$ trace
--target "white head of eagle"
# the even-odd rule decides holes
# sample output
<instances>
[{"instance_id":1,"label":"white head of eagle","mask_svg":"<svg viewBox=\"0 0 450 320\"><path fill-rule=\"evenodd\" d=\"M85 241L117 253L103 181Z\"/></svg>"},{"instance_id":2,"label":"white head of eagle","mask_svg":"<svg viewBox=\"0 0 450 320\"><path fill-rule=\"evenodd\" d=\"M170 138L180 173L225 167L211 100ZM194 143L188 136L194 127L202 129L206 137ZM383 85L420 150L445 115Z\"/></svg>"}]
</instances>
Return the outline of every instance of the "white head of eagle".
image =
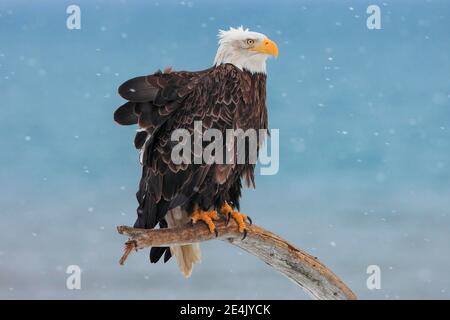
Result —
<instances>
[{"instance_id":1,"label":"white head of eagle","mask_svg":"<svg viewBox=\"0 0 450 320\"><path fill-rule=\"evenodd\" d=\"M261 33L249 31L249 29L244 29L242 26L238 28L231 28L227 31L223 30L219 30L218 39L219 37L219 48L218 48L214 63L217 66L225 63L229 63L234 65L241 70L245 69L252 73L266 73L266 59L270 56L278 57L278 49L276 44L266 36Z\"/></svg>"}]
</instances>

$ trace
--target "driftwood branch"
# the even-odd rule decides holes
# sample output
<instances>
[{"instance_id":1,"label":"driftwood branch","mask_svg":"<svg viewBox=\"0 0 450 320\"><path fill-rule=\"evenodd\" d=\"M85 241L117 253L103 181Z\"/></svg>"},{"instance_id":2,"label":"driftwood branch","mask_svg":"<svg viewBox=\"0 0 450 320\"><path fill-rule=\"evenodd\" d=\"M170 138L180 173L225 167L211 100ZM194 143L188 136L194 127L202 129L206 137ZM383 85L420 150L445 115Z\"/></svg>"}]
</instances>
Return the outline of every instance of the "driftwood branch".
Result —
<instances>
[{"instance_id":1,"label":"driftwood branch","mask_svg":"<svg viewBox=\"0 0 450 320\"><path fill-rule=\"evenodd\" d=\"M218 232L218 237L210 233L207 227L202 222L193 226L187 225L179 228L159 229L137 229L125 226L118 226L118 232L131 237L125 244L125 251L119 263L123 264L132 251L147 247L158 246L181 245L217 239L226 241L254 255L293 281L301 287L311 296L316 299L332 299L341 300L356 299L355 295L336 275L316 258L296 248L285 240L274 234L255 225L248 226L248 236L242 241L242 233L239 233L236 225L233 221L227 226L222 222L216 224Z\"/></svg>"}]
</instances>

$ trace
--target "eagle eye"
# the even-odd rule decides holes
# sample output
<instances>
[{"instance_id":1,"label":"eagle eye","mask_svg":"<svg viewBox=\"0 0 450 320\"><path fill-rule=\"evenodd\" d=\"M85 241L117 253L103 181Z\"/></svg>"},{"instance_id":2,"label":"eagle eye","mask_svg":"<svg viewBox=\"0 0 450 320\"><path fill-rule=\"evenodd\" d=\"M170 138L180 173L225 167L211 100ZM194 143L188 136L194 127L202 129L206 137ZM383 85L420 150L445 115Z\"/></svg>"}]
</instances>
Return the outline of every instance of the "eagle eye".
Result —
<instances>
[{"instance_id":1,"label":"eagle eye","mask_svg":"<svg viewBox=\"0 0 450 320\"><path fill-rule=\"evenodd\" d=\"M252 39L247 39L246 41L247 45L251 45L250 46L254 44L255 41Z\"/></svg>"}]
</instances>

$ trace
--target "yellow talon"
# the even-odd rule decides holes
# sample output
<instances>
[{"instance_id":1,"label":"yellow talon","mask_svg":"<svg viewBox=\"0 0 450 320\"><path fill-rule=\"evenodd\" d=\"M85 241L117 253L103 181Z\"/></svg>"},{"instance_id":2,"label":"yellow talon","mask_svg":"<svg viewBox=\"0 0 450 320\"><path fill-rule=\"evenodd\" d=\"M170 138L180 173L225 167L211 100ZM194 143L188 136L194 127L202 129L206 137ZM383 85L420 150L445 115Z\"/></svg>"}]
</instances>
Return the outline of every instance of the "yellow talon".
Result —
<instances>
[{"instance_id":1,"label":"yellow talon","mask_svg":"<svg viewBox=\"0 0 450 320\"><path fill-rule=\"evenodd\" d=\"M246 225L245 220L247 217L247 215L243 214L240 213L236 211L232 211L231 216L232 214L232 217L236 222L239 228L239 232L244 232Z\"/></svg>"},{"instance_id":2,"label":"yellow talon","mask_svg":"<svg viewBox=\"0 0 450 320\"><path fill-rule=\"evenodd\" d=\"M205 211L198 209L192 213L191 220L193 224L197 223L199 221L203 221L208 227L211 233L213 233L214 232L217 236L217 231L215 225L213 221L215 220L219 220L220 218L217 212L215 211Z\"/></svg>"},{"instance_id":3,"label":"yellow talon","mask_svg":"<svg viewBox=\"0 0 450 320\"><path fill-rule=\"evenodd\" d=\"M244 237L245 239L246 231L246 220L248 220L251 225L251 220L247 215L234 210L233 209L226 201L223 206L220 208L220 212L228 217L226 219L233 218L237 224L239 229L239 232L244 233Z\"/></svg>"},{"instance_id":4,"label":"yellow talon","mask_svg":"<svg viewBox=\"0 0 450 320\"><path fill-rule=\"evenodd\" d=\"M233 213L233 209L226 201L220 210L223 214L227 215L231 213L232 211Z\"/></svg>"}]
</instances>

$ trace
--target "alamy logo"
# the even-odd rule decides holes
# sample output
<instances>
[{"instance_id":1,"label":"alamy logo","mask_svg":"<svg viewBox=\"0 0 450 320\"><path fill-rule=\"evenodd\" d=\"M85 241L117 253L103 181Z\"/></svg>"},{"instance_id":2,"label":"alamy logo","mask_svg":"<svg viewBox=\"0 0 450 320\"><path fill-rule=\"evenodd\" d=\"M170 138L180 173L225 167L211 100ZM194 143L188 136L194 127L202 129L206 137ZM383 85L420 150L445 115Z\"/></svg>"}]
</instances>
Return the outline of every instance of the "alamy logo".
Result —
<instances>
[{"instance_id":1,"label":"alamy logo","mask_svg":"<svg viewBox=\"0 0 450 320\"><path fill-rule=\"evenodd\" d=\"M71 265L67 267L66 272L66 273L71 275L67 277L66 284L66 288L69 290L80 290L81 288L81 268L77 265Z\"/></svg>"},{"instance_id":2,"label":"alamy logo","mask_svg":"<svg viewBox=\"0 0 450 320\"><path fill-rule=\"evenodd\" d=\"M271 129L268 143L262 143L267 135L268 131L264 129L259 130L251 129L244 130L240 129L226 129L224 138L223 132L217 129L210 128L203 131L202 121L194 121L193 133L187 129L177 129L172 132L171 141L175 144L172 150L171 159L174 164L224 164L228 165L241 164L257 164L259 154L260 171L261 175L273 175L277 173L279 168L279 129ZM270 156L268 150L270 146Z\"/></svg>"},{"instance_id":3,"label":"alamy logo","mask_svg":"<svg viewBox=\"0 0 450 320\"><path fill-rule=\"evenodd\" d=\"M381 270L379 266L377 265L369 265L367 268L366 273L370 275L367 279L366 284L366 285L369 290L373 290L377 289L377 290L381 289Z\"/></svg>"},{"instance_id":4,"label":"alamy logo","mask_svg":"<svg viewBox=\"0 0 450 320\"><path fill-rule=\"evenodd\" d=\"M66 13L70 15L67 17L66 24L67 29L72 30L77 29L81 29L81 10L79 6L77 5L71 5L67 7L66 12Z\"/></svg>"},{"instance_id":5,"label":"alamy logo","mask_svg":"<svg viewBox=\"0 0 450 320\"><path fill-rule=\"evenodd\" d=\"M367 19L366 22L367 28L370 30L377 29L381 29L381 10L379 6L375 5L371 5L367 7L366 13L370 15Z\"/></svg>"}]
</instances>

